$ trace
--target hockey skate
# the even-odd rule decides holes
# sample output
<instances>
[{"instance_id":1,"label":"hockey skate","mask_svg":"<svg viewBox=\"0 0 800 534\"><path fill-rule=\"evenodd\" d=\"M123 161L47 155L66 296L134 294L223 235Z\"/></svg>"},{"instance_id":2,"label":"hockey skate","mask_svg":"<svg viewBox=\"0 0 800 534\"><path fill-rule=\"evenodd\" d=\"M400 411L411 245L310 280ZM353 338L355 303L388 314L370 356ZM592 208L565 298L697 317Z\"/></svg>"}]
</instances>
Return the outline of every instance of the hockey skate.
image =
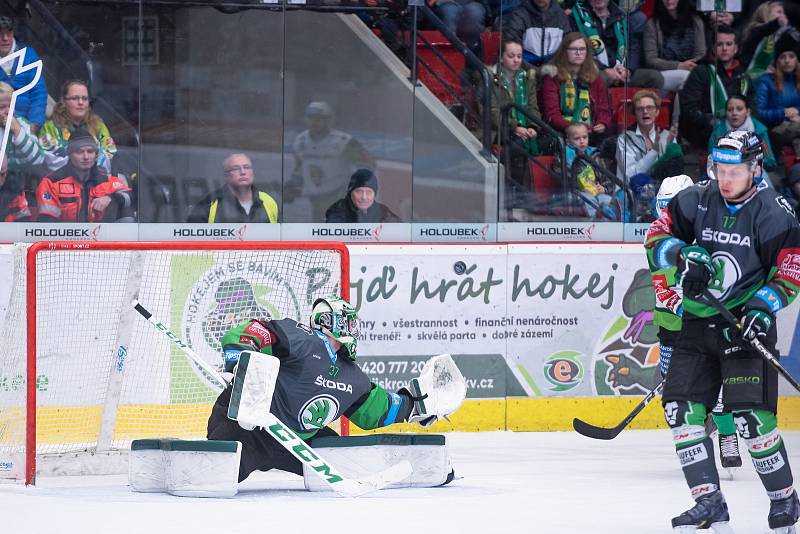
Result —
<instances>
[{"instance_id":1,"label":"hockey skate","mask_svg":"<svg viewBox=\"0 0 800 534\"><path fill-rule=\"evenodd\" d=\"M711 494L698 499L694 507L672 519L673 531L686 534L694 534L700 529L712 529L715 534L735 534L729 524L729 515L726 501L719 490Z\"/></svg>"},{"instance_id":2,"label":"hockey skate","mask_svg":"<svg viewBox=\"0 0 800 534\"><path fill-rule=\"evenodd\" d=\"M738 441L738 437L736 433L728 435L719 434L719 450L721 466L726 469L741 467L742 465L742 460L739 452Z\"/></svg>"},{"instance_id":3,"label":"hockey skate","mask_svg":"<svg viewBox=\"0 0 800 534\"><path fill-rule=\"evenodd\" d=\"M772 501L770 507L768 519L769 526L775 534L796 534L795 524L800 516L800 502L795 490L791 495L783 499Z\"/></svg>"}]
</instances>

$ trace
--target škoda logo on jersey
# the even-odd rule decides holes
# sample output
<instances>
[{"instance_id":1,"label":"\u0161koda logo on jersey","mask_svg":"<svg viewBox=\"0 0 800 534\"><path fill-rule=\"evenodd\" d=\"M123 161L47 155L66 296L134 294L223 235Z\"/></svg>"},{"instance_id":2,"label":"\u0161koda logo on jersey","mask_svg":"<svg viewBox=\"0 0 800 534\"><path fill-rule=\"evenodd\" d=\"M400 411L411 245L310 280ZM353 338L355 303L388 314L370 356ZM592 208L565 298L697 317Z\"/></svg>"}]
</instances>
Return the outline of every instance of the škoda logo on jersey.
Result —
<instances>
[{"instance_id":1,"label":"\u0161koda logo on jersey","mask_svg":"<svg viewBox=\"0 0 800 534\"><path fill-rule=\"evenodd\" d=\"M302 428L307 431L319 430L334 421L338 416L340 406L338 400L331 395L326 394L322 394L314 397L305 403L298 415L298 421Z\"/></svg>"}]
</instances>

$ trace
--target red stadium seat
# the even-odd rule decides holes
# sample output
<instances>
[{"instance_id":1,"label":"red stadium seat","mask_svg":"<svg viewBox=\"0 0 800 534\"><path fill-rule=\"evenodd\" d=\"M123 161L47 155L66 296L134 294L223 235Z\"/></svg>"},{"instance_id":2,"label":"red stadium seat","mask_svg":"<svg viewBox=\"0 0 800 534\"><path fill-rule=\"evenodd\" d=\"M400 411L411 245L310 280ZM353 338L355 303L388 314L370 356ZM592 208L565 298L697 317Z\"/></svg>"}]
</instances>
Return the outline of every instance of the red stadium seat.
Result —
<instances>
[{"instance_id":1,"label":"red stadium seat","mask_svg":"<svg viewBox=\"0 0 800 534\"><path fill-rule=\"evenodd\" d=\"M788 146L784 146L782 149L782 153L785 172L788 174L791 170L792 166L799 162L800 162L800 158L795 155L794 149Z\"/></svg>"},{"instance_id":2,"label":"red stadium seat","mask_svg":"<svg viewBox=\"0 0 800 534\"><path fill-rule=\"evenodd\" d=\"M464 68L464 57L439 31L419 31L417 54L419 59L417 70L419 80L423 83L446 105L450 105L456 103L463 93L459 78L436 54L433 49L439 52L456 73L461 72ZM444 84L426 67L422 63L426 64L443 80ZM430 42L430 46L423 41L423 37Z\"/></svg>"},{"instance_id":3,"label":"red stadium seat","mask_svg":"<svg viewBox=\"0 0 800 534\"><path fill-rule=\"evenodd\" d=\"M482 32L481 37L483 62L488 65L493 65L499 62L500 53L501 37L500 32Z\"/></svg>"},{"instance_id":4,"label":"red stadium seat","mask_svg":"<svg viewBox=\"0 0 800 534\"><path fill-rule=\"evenodd\" d=\"M550 171L554 160L554 156L538 156L531 159L529 164L533 183L533 191L537 194L552 194L558 192L560 185Z\"/></svg>"},{"instance_id":5,"label":"red stadium seat","mask_svg":"<svg viewBox=\"0 0 800 534\"><path fill-rule=\"evenodd\" d=\"M619 131L625 130L633 125L635 121L635 117L631 108L632 98L635 93L646 88L630 87L609 87L609 102L612 113L612 124ZM670 128L671 108L671 99L667 98L662 98L661 109L655 124L660 128L665 129ZM658 89L648 89L650 90L658 93Z\"/></svg>"}]
</instances>

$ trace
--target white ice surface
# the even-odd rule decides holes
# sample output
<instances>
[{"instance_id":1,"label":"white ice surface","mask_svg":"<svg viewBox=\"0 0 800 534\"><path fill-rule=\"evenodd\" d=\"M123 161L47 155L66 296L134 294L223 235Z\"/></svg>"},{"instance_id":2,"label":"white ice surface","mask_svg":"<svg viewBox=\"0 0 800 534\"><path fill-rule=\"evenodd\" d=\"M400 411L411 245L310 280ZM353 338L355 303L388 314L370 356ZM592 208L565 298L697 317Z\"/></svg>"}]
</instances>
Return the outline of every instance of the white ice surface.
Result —
<instances>
[{"instance_id":1,"label":"white ice surface","mask_svg":"<svg viewBox=\"0 0 800 534\"><path fill-rule=\"evenodd\" d=\"M300 478L283 472L256 474L242 484L238 495L232 499L181 498L163 494L139 494L129 491L126 476L40 478L36 487L0 484L0 533L152 534L163 533L220 534L316 533L323 534L388 533L482 534L551 533L671 533L669 519L692 505L668 432L662 431L626 431L610 442L592 440L573 433L518 433L506 432L449 434L448 439L457 475L465 477L444 488L385 490L357 499L340 498L328 493L306 493ZM761 534L769 532L766 519L769 502L741 443L745 461L732 481L722 472L722 487L731 511L731 523L737 534ZM800 432L783 432L795 473L800 465Z\"/></svg>"}]
</instances>

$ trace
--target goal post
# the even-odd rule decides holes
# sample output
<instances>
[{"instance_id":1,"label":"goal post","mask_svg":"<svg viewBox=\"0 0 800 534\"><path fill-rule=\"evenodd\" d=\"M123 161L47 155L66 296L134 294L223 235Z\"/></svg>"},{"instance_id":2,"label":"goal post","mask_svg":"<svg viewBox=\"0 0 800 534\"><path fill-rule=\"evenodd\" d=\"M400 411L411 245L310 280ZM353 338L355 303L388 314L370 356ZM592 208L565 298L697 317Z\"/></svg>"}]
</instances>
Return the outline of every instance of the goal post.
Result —
<instances>
[{"instance_id":1,"label":"goal post","mask_svg":"<svg viewBox=\"0 0 800 534\"><path fill-rule=\"evenodd\" d=\"M94 242L90 243L44 242L12 245L12 269L7 307L0 302L0 336L6 348L0 355L0 478L33 483L37 474L74 474L119 472L124 466L131 440L142 438L202 439L216 392L206 375L161 333L136 313L131 303L136 298L211 366L221 368L223 361L219 340L226 331L248 318L291 318L307 323L314 299L334 293L349 299L349 254L344 244L327 242Z\"/></svg>"}]
</instances>

